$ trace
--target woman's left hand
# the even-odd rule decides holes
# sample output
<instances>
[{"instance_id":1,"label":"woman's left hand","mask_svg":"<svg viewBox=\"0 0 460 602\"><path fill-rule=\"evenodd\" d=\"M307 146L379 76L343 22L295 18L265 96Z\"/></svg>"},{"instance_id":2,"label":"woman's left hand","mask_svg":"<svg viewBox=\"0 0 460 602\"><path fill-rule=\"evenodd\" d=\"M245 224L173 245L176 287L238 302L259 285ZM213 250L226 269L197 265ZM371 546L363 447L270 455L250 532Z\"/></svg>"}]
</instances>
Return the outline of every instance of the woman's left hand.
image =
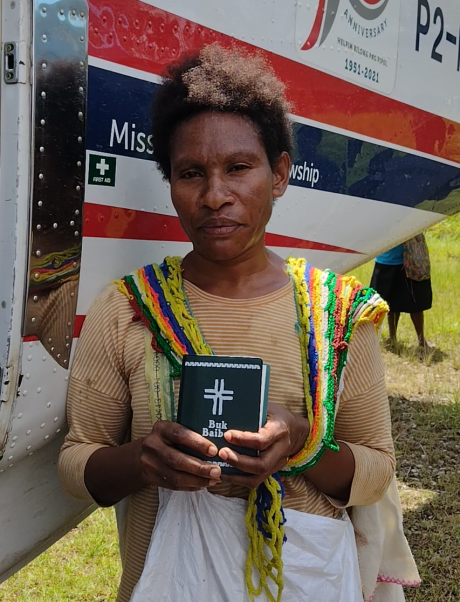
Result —
<instances>
[{"instance_id":1,"label":"woman's left hand","mask_svg":"<svg viewBox=\"0 0 460 602\"><path fill-rule=\"evenodd\" d=\"M308 436L310 427L308 420L300 415L294 414L279 404L269 402L267 412L267 422L257 433L232 430L227 431L224 436L227 442L242 447L258 450L260 454L256 457L240 454L227 447L221 449L219 453L220 459L248 474L248 476L242 475L222 475L220 480L246 486L251 489L257 488L266 478L284 468L290 458L301 450Z\"/></svg>"}]
</instances>

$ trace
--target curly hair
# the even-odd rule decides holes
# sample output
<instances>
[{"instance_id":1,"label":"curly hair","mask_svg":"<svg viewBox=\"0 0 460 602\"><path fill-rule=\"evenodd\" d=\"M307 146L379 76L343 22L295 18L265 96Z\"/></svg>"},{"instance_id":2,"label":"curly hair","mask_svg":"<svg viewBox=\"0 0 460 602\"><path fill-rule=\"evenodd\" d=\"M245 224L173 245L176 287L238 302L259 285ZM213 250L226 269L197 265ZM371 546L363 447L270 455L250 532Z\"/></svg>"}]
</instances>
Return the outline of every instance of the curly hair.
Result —
<instances>
[{"instance_id":1,"label":"curly hair","mask_svg":"<svg viewBox=\"0 0 460 602\"><path fill-rule=\"evenodd\" d=\"M180 63L174 63L168 67L162 80L163 84L155 96L153 107L152 141L154 150L154 158L165 179L169 181L171 176L170 152L172 139L179 125L197 115L207 111L238 114L251 120L259 134L272 169L284 151L290 153L292 149L292 127L288 115L290 105L285 96L285 86L276 76L272 68L260 54L253 55L236 48L225 49L216 42L203 48L197 55L183 59Z\"/></svg>"}]
</instances>

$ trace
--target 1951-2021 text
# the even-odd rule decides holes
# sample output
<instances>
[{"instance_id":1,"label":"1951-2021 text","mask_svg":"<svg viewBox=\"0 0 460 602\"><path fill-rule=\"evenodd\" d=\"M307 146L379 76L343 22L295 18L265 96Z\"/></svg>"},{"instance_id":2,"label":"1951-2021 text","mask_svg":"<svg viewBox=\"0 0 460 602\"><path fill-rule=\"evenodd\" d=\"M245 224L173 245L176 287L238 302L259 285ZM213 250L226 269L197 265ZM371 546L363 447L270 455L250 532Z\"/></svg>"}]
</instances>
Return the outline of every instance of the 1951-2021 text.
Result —
<instances>
[{"instance_id":1,"label":"1951-2021 text","mask_svg":"<svg viewBox=\"0 0 460 602\"><path fill-rule=\"evenodd\" d=\"M347 58L345 61L345 70L356 74L370 81L377 83L379 83L379 72L362 65L358 62L351 60Z\"/></svg>"}]
</instances>

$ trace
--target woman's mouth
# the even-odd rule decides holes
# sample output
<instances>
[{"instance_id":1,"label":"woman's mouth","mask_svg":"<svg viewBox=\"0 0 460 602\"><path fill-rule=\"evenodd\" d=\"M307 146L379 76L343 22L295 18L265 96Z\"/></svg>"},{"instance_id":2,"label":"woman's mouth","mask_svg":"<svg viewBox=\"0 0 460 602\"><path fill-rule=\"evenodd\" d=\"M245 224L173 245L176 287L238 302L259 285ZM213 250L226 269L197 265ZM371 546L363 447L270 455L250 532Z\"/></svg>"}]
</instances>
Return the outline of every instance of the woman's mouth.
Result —
<instances>
[{"instance_id":1,"label":"woman's mouth","mask_svg":"<svg viewBox=\"0 0 460 602\"><path fill-rule=\"evenodd\" d=\"M203 223L200 228L206 235L219 237L220 236L227 236L235 232L241 225L231 220L227 220L211 219Z\"/></svg>"}]
</instances>

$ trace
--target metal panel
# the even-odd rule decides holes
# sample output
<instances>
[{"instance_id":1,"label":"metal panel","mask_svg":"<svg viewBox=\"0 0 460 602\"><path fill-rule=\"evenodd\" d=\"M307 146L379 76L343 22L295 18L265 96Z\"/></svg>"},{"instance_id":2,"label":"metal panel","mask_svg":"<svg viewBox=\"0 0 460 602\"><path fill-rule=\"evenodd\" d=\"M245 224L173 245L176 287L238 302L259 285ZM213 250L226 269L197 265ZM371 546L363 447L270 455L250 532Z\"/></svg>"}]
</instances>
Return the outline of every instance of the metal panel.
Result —
<instances>
[{"instance_id":1,"label":"metal panel","mask_svg":"<svg viewBox=\"0 0 460 602\"><path fill-rule=\"evenodd\" d=\"M63 492L56 471L56 459L63 440L61 436L35 454L25 459L12 470L5 471L1 476L0 499L2 506L0 513L1 550L0 555L0 583L33 559L87 516L95 507L90 503L72 498Z\"/></svg>"},{"instance_id":2,"label":"metal panel","mask_svg":"<svg viewBox=\"0 0 460 602\"><path fill-rule=\"evenodd\" d=\"M33 94L35 106L33 128L34 165L32 202L31 243L28 296L23 336L36 336L61 366L68 367L72 342L80 271L82 218L85 178L85 135L87 72L87 6L84 0L37 1L34 7L34 83Z\"/></svg>"}]
</instances>

